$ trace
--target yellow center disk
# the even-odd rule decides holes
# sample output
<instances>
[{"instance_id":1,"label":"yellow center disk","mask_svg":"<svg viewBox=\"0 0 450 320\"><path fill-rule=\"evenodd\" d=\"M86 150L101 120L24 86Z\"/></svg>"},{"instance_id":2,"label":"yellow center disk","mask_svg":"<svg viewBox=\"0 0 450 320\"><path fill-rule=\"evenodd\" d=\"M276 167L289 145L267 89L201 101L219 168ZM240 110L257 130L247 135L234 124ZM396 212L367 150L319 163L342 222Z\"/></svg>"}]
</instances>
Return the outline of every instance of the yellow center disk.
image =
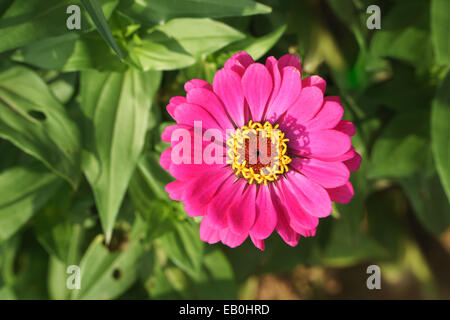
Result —
<instances>
[{"instance_id":1,"label":"yellow center disk","mask_svg":"<svg viewBox=\"0 0 450 320\"><path fill-rule=\"evenodd\" d=\"M231 165L237 176L246 179L250 185L255 181L259 184L277 180L279 175L281 175L288 171L287 165L293 160L287 155L287 147L286 142L290 140L285 138L285 134L278 128L278 124L274 126L268 122L263 124L250 120L247 126L244 126L236 130L227 141L227 163Z\"/></svg>"}]
</instances>

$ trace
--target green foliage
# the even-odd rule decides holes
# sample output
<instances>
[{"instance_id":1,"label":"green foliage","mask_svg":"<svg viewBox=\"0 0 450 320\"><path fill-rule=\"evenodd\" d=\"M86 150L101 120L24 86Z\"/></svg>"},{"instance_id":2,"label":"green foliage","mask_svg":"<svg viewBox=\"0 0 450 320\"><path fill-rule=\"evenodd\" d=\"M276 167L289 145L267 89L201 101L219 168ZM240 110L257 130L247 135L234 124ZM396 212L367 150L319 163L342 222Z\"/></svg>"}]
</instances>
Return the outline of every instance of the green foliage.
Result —
<instances>
[{"instance_id":1,"label":"green foliage","mask_svg":"<svg viewBox=\"0 0 450 320\"><path fill-rule=\"evenodd\" d=\"M7 0L0 3L0 299L113 299L117 298L162 299L235 299L247 280L264 273L288 271L300 264L343 267L373 261L412 271L427 290L433 287L433 278L417 247L416 229L411 230L411 220L417 220L417 226L436 239L450 228L450 55L448 31L450 20L450 2L446 0L415 1L347 0L300 1L294 0L79 0ZM346 119L354 122L357 132L351 141L363 158L361 168L350 177L356 194L349 205L334 204L332 217L321 220L316 237L301 239L298 247L290 248L275 233L266 242L266 250L262 253L247 240L241 247L231 249L201 242L198 231L200 219L187 217L182 204L170 199L164 187L174 179L159 164L160 153L169 146L160 139L162 130L173 121L165 110L171 96L184 95L183 83L193 78L210 81L231 55L243 50L251 54L255 60L292 53L301 57L304 77L316 73L327 80L327 95L341 96ZM381 30L368 30L366 7L376 3L381 9ZM67 7L74 4L81 7L81 30L67 30ZM69 265L81 266L81 289L69 290L66 286Z\"/></svg>"}]
</instances>

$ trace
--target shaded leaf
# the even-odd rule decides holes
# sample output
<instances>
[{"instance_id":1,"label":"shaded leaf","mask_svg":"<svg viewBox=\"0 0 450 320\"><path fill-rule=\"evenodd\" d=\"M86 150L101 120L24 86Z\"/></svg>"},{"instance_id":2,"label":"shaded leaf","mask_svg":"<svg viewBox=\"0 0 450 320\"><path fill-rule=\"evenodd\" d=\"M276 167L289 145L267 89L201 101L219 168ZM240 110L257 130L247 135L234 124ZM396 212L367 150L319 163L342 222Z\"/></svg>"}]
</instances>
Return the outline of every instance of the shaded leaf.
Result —
<instances>
[{"instance_id":1,"label":"shaded leaf","mask_svg":"<svg viewBox=\"0 0 450 320\"><path fill-rule=\"evenodd\" d=\"M421 169L426 159L427 151L429 147L429 141L428 134L429 126L426 120L429 116L427 110L416 110L407 113L403 113L396 116L390 121L376 141L372 151L371 160L371 166L369 173L369 178L390 177L404 177L412 174Z\"/></svg>"},{"instance_id":2,"label":"shaded leaf","mask_svg":"<svg viewBox=\"0 0 450 320\"><path fill-rule=\"evenodd\" d=\"M39 162L29 164L11 168L0 174L0 193L2 196L0 200L0 241L3 241L11 236L25 224L49 199L60 186L61 188L62 180L50 172L43 166Z\"/></svg>"},{"instance_id":3,"label":"shaded leaf","mask_svg":"<svg viewBox=\"0 0 450 320\"><path fill-rule=\"evenodd\" d=\"M225 1L221 0L167 0L163 1L151 0L135 1L137 0L127 0L120 4L119 9L126 14L143 23L160 23L172 18L183 17L204 17L213 18L237 16L244 16L271 13L271 8L264 5L250 0L229 0Z\"/></svg>"},{"instance_id":4,"label":"shaded leaf","mask_svg":"<svg viewBox=\"0 0 450 320\"><path fill-rule=\"evenodd\" d=\"M102 37L114 51L121 59L123 58L122 54L116 42L115 41L110 28L104 14L102 10L101 3L97 0L81 0L81 2L89 14L93 21L98 31Z\"/></svg>"},{"instance_id":5,"label":"shaded leaf","mask_svg":"<svg viewBox=\"0 0 450 320\"><path fill-rule=\"evenodd\" d=\"M20 49L14 53L13 58L15 61L24 62L41 68L58 70L66 72L69 71L77 71L89 69L96 69L99 71L123 71L127 68L111 50L98 34L91 32L84 34L70 33L55 37L47 38L35 43L30 44Z\"/></svg>"},{"instance_id":6,"label":"shaded leaf","mask_svg":"<svg viewBox=\"0 0 450 320\"><path fill-rule=\"evenodd\" d=\"M71 31L66 28L66 20L68 16L65 9L74 2L70 0L48 0L44 3L40 0L16 0L8 9L4 15L0 18L0 39L3 39L0 43L0 52L12 49L49 37L61 35ZM117 4L117 0L102 0L101 3L104 7L107 17L109 17L112 11L112 4ZM87 16L82 10L81 23L81 31L92 29L92 25L85 22L89 20Z\"/></svg>"},{"instance_id":7,"label":"shaded leaf","mask_svg":"<svg viewBox=\"0 0 450 320\"><path fill-rule=\"evenodd\" d=\"M80 175L80 133L74 122L69 119L65 109L54 97L45 83L31 70L21 67L13 67L4 72L0 73L0 137L7 139L24 151L42 161L45 165L70 182L73 186L77 186Z\"/></svg>"},{"instance_id":8,"label":"shaded leaf","mask_svg":"<svg viewBox=\"0 0 450 320\"><path fill-rule=\"evenodd\" d=\"M383 19L382 28L375 33L371 43L371 53L376 57L387 57L394 58L406 61L413 65L426 66L430 66L433 60L433 56L429 27L430 22L429 17L429 1L415 0L411 1L398 1Z\"/></svg>"}]
</instances>

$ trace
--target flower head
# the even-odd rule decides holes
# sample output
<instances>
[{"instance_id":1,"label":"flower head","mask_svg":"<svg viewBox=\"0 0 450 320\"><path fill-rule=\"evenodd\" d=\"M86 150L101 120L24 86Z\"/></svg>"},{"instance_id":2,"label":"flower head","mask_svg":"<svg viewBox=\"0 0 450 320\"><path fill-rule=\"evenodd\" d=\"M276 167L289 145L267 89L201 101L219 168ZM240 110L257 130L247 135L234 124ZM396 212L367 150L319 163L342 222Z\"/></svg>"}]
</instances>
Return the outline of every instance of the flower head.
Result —
<instances>
[{"instance_id":1,"label":"flower head","mask_svg":"<svg viewBox=\"0 0 450 320\"><path fill-rule=\"evenodd\" d=\"M315 235L319 220L331 214L333 201L347 204L353 196L353 189L349 180L350 172L358 169L362 158L351 145L351 137L356 132L353 123L341 119L344 113L339 97L324 97L326 82L318 76L311 76L302 80L300 61L296 56L286 55L277 60L270 56L265 64L255 63L249 54L242 52L232 56L215 75L212 85L205 81L196 79L185 83L186 97L173 97L166 109L178 124L166 128L162 135L163 140L172 145L161 154L160 164L177 179L167 185L166 189L172 199L183 202L188 216L202 216L200 238L209 243L221 242L231 247L237 247L249 236L257 248L264 250L264 241L275 229L286 243L292 246L296 246L301 236L307 237Z\"/></svg>"}]
</instances>

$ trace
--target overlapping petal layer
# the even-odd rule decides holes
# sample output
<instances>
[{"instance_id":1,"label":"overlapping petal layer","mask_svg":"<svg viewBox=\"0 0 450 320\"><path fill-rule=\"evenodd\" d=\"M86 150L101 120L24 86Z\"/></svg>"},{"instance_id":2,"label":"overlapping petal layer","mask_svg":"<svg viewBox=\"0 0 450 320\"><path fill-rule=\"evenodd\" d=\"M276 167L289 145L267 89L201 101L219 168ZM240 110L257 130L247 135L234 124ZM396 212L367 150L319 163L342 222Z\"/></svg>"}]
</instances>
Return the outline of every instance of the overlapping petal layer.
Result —
<instances>
[{"instance_id":1,"label":"overlapping petal layer","mask_svg":"<svg viewBox=\"0 0 450 320\"><path fill-rule=\"evenodd\" d=\"M171 147L162 153L160 161L163 168L169 171L177 180L167 185L166 189L172 199L183 202L188 216L203 216L200 228L201 240L211 243L221 242L231 247L239 246L249 237L256 247L264 251L265 241L275 230L288 245L296 246L301 236L306 237L315 235L320 219L329 216L332 210L331 202L348 203L355 192L349 180L351 172L359 168L361 157L351 145L351 137L356 133L352 122L342 119L344 112L339 97L324 97L327 83L317 75L301 79L301 63L295 55L285 55L278 60L270 56L264 64L257 63L244 51L232 56L215 75L212 85L202 80L195 79L185 83L186 97L173 97L166 109L178 124L166 128L162 135L163 140L170 143ZM236 130L250 121L277 124L288 140L287 145L288 153L292 160L288 166L288 171L269 184L252 184L235 173L232 167L225 162L227 130ZM182 143L177 129L189 132L191 143L207 130L215 130L222 133L223 141L203 139L189 148L189 153L184 162L175 161L174 156ZM212 147L223 149L222 163L195 162L194 154ZM197 131L193 126L201 121L202 131Z\"/></svg>"}]
</instances>

